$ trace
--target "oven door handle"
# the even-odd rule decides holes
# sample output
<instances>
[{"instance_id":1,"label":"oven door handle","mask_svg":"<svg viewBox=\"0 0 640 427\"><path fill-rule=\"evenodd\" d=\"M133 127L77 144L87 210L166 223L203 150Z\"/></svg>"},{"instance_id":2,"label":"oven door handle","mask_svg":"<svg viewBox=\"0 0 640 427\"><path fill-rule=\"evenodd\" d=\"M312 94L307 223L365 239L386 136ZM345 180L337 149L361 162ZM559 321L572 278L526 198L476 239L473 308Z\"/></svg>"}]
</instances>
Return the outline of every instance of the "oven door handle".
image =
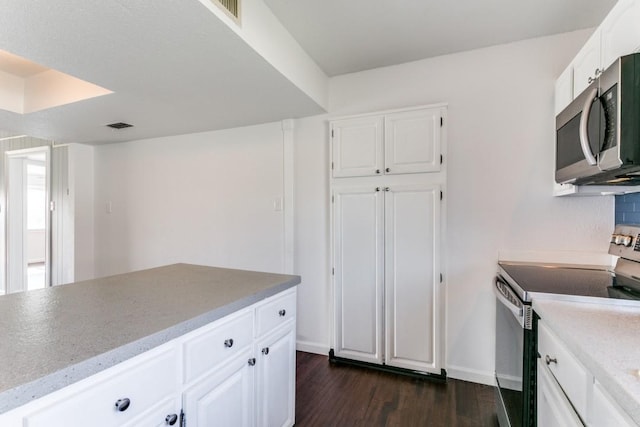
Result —
<instances>
[{"instance_id":1,"label":"oven door handle","mask_svg":"<svg viewBox=\"0 0 640 427\"><path fill-rule=\"evenodd\" d=\"M524 317L524 311L522 306L518 306L511 301L505 294L505 292L510 292L512 297L517 299L518 298L509 291L507 287L508 285L501 280L497 276L495 280L494 292L499 302L509 309L516 318L523 319ZM500 287L501 282L504 286Z\"/></svg>"}]
</instances>

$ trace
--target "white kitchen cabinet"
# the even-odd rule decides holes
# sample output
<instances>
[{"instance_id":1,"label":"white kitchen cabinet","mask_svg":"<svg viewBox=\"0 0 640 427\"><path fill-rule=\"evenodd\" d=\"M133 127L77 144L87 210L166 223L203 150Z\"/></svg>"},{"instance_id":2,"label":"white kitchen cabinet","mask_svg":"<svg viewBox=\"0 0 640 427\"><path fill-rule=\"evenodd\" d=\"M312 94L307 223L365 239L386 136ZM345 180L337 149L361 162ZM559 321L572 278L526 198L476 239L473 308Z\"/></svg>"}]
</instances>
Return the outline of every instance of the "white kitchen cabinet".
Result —
<instances>
[{"instance_id":1,"label":"white kitchen cabinet","mask_svg":"<svg viewBox=\"0 0 640 427\"><path fill-rule=\"evenodd\" d=\"M178 394L179 375L178 352L175 346L151 351L124 364L97 381L84 381L83 386L69 396L62 392L45 403L46 407L25 417L25 426L30 427L86 426L99 427L119 427L128 423L151 408L160 401Z\"/></svg>"},{"instance_id":2,"label":"white kitchen cabinet","mask_svg":"<svg viewBox=\"0 0 640 427\"><path fill-rule=\"evenodd\" d=\"M584 91L591 83L597 77L619 57L640 51L640 4L640 0L619 0L600 25L589 38L556 83L556 115L568 104L567 100L568 92L567 86L571 79L572 87L570 101L574 99Z\"/></svg>"},{"instance_id":3,"label":"white kitchen cabinet","mask_svg":"<svg viewBox=\"0 0 640 427\"><path fill-rule=\"evenodd\" d=\"M566 107L570 104L573 99L573 79L574 75L573 66L571 63L565 70L556 81L555 86L555 106L554 111L556 116Z\"/></svg>"},{"instance_id":4,"label":"white kitchen cabinet","mask_svg":"<svg viewBox=\"0 0 640 427\"><path fill-rule=\"evenodd\" d=\"M335 301L335 354L340 357L374 363L382 363L382 346L383 320L382 313L383 291L383 213L384 207L383 188L370 185L357 185L336 186L333 195L333 229Z\"/></svg>"},{"instance_id":5,"label":"white kitchen cabinet","mask_svg":"<svg viewBox=\"0 0 640 427\"><path fill-rule=\"evenodd\" d=\"M333 121L330 127L332 147L332 177L338 177L367 176L381 174L384 165L383 156L383 118L379 116L369 116L357 118Z\"/></svg>"},{"instance_id":6,"label":"white kitchen cabinet","mask_svg":"<svg viewBox=\"0 0 640 427\"><path fill-rule=\"evenodd\" d=\"M439 237L440 223L440 185L436 183L391 184L387 186L363 185L335 185L333 191L333 230L335 335L334 340L334 352L337 357L441 374L439 339L440 322L438 285L440 281Z\"/></svg>"},{"instance_id":7,"label":"white kitchen cabinet","mask_svg":"<svg viewBox=\"0 0 640 427\"><path fill-rule=\"evenodd\" d=\"M598 27L578 53L572 62L573 74L573 99L586 89L597 76L602 72L601 57L601 32Z\"/></svg>"},{"instance_id":8,"label":"white kitchen cabinet","mask_svg":"<svg viewBox=\"0 0 640 427\"><path fill-rule=\"evenodd\" d=\"M376 115L363 116L332 121L330 125L331 139L331 158L332 178L394 174L437 172L441 169L441 131L444 111L442 107L434 107L399 111Z\"/></svg>"},{"instance_id":9,"label":"white kitchen cabinet","mask_svg":"<svg viewBox=\"0 0 640 427\"><path fill-rule=\"evenodd\" d=\"M213 374L207 376L184 393L183 405L189 427L227 426L232 427L249 427L254 425L254 382L255 368L252 364L253 360L252 347L238 354L230 363L215 370Z\"/></svg>"},{"instance_id":10,"label":"white kitchen cabinet","mask_svg":"<svg viewBox=\"0 0 640 427\"><path fill-rule=\"evenodd\" d=\"M540 355L537 366L537 414L539 426L581 426L585 425L589 427L624 427L636 425L630 418L615 402L587 368L583 365L567 346L551 329L542 318L538 323L538 351Z\"/></svg>"},{"instance_id":11,"label":"white kitchen cabinet","mask_svg":"<svg viewBox=\"0 0 640 427\"><path fill-rule=\"evenodd\" d=\"M385 135L384 141L385 153L384 159L385 165L385 173L390 174L429 172L439 172L441 163L440 152L440 137L442 114L440 108L433 108L402 112L385 115L384 119Z\"/></svg>"},{"instance_id":12,"label":"white kitchen cabinet","mask_svg":"<svg viewBox=\"0 0 640 427\"><path fill-rule=\"evenodd\" d=\"M296 291L294 287L229 315L178 338L25 405L0 415L0 425L8 427L72 427L76 426L109 427L152 427L172 425L180 426L180 415L182 411L190 426L291 426L294 422L295 396L295 341ZM260 353L262 348L268 348L268 355Z\"/></svg>"},{"instance_id":13,"label":"white kitchen cabinet","mask_svg":"<svg viewBox=\"0 0 640 427\"><path fill-rule=\"evenodd\" d=\"M640 1L636 0L619 0L615 6L603 21L600 27L601 35L601 69L605 69L611 65L617 58L635 52L640 51Z\"/></svg>"},{"instance_id":14,"label":"white kitchen cabinet","mask_svg":"<svg viewBox=\"0 0 640 427\"><path fill-rule=\"evenodd\" d=\"M256 344L257 372L256 388L257 392L257 427L288 427L294 425L295 419L295 325L293 321L289 321L285 326L281 327L274 332L260 339Z\"/></svg>"},{"instance_id":15,"label":"white kitchen cabinet","mask_svg":"<svg viewBox=\"0 0 640 427\"><path fill-rule=\"evenodd\" d=\"M294 288L265 300L248 311L240 312L233 315L185 342L185 360L187 365L194 364L193 368L185 370L194 374L185 376L190 383L183 399L185 416L188 420L188 426L252 426L285 427L294 425L295 397L295 339L296 293ZM204 365L209 358L217 363ZM221 365L220 352L226 355ZM195 374L204 372L204 378ZM231 337L237 337L231 344ZM248 341L246 334L250 330Z\"/></svg>"},{"instance_id":16,"label":"white kitchen cabinet","mask_svg":"<svg viewBox=\"0 0 640 427\"><path fill-rule=\"evenodd\" d=\"M551 372L539 358L537 366L537 425L547 427L583 427L583 424L560 387L553 377Z\"/></svg>"},{"instance_id":17,"label":"white kitchen cabinet","mask_svg":"<svg viewBox=\"0 0 640 427\"><path fill-rule=\"evenodd\" d=\"M439 249L440 245L440 190L439 185L426 185L391 186L384 194L385 200L385 249L384 253L385 265L385 363L391 366L440 374L441 363L438 359L437 343L439 339L436 335L440 331L438 311L438 290L440 271Z\"/></svg>"}]
</instances>

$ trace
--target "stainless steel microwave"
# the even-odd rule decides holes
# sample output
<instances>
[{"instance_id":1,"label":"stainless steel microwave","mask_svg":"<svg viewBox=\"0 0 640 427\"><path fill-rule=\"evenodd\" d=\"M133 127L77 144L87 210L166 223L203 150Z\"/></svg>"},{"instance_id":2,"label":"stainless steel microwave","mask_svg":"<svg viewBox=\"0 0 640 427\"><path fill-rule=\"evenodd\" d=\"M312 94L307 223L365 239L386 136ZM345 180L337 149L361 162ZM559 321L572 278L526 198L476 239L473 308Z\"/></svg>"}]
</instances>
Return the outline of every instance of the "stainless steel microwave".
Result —
<instances>
[{"instance_id":1,"label":"stainless steel microwave","mask_svg":"<svg viewBox=\"0 0 640 427\"><path fill-rule=\"evenodd\" d=\"M556 165L555 178L558 183L573 183L577 185L640 185L640 52L620 58L594 80L586 90L573 100L556 118Z\"/></svg>"}]
</instances>

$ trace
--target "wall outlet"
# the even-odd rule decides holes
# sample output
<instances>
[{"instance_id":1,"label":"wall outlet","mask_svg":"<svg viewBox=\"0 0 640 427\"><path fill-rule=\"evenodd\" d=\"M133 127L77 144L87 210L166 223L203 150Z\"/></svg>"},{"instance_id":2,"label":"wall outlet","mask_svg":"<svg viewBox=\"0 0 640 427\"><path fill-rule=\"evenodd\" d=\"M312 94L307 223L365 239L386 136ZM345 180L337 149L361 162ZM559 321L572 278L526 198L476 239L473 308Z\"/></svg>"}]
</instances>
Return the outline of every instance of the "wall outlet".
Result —
<instances>
[{"instance_id":1,"label":"wall outlet","mask_svg":"<svg viewBox=\"0 0 640 427\"><path fill-rule=\"evenodd\" d=\"M281 197L276 197L273 203L274 211L279 212L281 212L283 209L283 198Z\"/></svg>"}]
</instances>

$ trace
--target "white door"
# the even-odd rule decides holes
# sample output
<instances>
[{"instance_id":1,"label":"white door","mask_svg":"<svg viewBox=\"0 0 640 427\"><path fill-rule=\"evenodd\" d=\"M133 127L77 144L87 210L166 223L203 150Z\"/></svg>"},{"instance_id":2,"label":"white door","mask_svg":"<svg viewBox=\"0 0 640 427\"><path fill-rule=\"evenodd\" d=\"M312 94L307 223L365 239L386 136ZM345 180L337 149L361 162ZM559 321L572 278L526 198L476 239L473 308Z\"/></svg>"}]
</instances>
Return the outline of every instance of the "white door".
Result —
<instances>
[{"instance_id":1,"label":"white door","mask_svg":"<svg viewBox=\"0 0 640 427\"><path fill-rule=\"evenodd\" d=\"M406 186L392 186L385 194L385 315L386 347L385 354L386 364L403 368L440 374L442 365L439 354L440 306L440 262L439 258L440 234L440 187L436 184Z\"/></svg>"},{"instance_id":2,"label":"white door","mask_svg":"<svg viewBox=\"0 0 640 427\"><path fill-rule=\"evenodd\" d=\"M183 396L183 406L189 427L207 427L211 426L230 427L248 427L254 425L254 378L255 366L251 366L248 361L252 356L252 351L248 349L240 354L231 362L186 391Z\"/></svg>"},{"instance_id":3,"label":"white door","mask_svg":"<svg viewBox=\"0 0 640 427\"><path fill-rule=\"evenodd\" d=\"M295 419L295 332L294 325L292 321L289 325L262 339L256 343L257 391L257 427L288 427L294 425Z\"/></svg>"},{"instance_id":4,"label":"white door","mask_svg":"<svg viewBox=\"0 0 640 427\"><path fill-rule=\"evenodd\" d=\"M49 207L50 159L50 150L47 146L21 150L5 152L6 186L6 260L6 292L10 293L47 287L50 283L50 212Z\"/></svg>"},{"instance_id":5,"label":"white door","mask_svg":"<svg viewBox=\"0 0 640 427\"><path fill-rule=\"evenodd\" d=\"M605 69L615 61L620 56L627 55L640 50L640 2L636 0L620 0L605 19L601 26L602 65Z\"/></svg>"},{"instance_id":6,"label":"white door","mask_svg":"<svg viewBox=\"0 0 640 427\"><path fill-rule=\"evenodd\" d=\"M390 174L429 172L436 172L440 171L441 133L441 123L442 114L439 108L420 110L396 113L385 116L385 173Z\"/></svg>"},{"instance_id":7,"label":"white door","mask_svg":"<svg viewBox=\"0 0 640 427\"><path fill-rule=\"evenodd\" d=\"M334 280L335 329L334 348L336 356L374 363L383 363L382 348L383 268L383 191L379 188L369 185L358 186L334 187L333 200Z\"/></svg>"},{"instance_id":8,"label":"white door","mask_svg":"<svg viewBox=\"0 0 640 427\"><path fill-rule=\"evenodd\" d=\"M381 116L368 117L335 121L331 123L332 165L332 177L370 176L382 173L383 163L383 120Z\"/></svg>"}]
</instances>

